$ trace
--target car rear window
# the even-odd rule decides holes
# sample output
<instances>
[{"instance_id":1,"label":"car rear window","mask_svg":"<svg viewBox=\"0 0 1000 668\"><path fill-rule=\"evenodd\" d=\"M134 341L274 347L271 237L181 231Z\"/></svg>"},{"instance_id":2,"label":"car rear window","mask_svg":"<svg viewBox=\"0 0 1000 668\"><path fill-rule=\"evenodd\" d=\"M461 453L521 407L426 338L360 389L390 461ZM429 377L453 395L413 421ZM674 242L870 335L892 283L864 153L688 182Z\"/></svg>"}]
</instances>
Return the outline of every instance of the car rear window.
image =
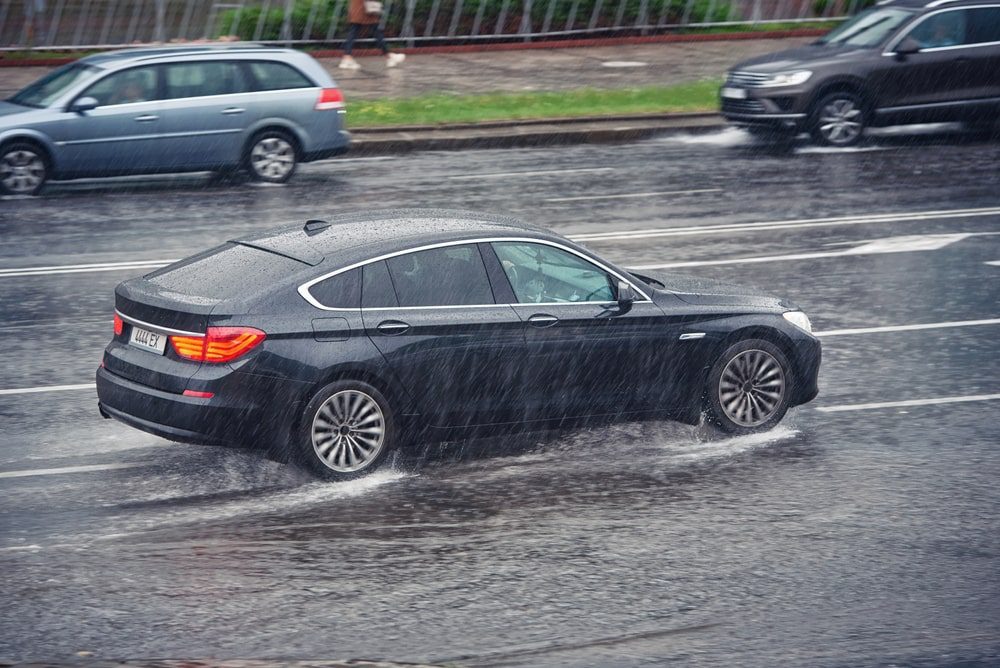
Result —
<instances>
[{"instance_id":1,"label":"car rear window","mask_svg":"<svg viewBox=\"0 0 1000 668\"><path fill-rule=\"evenodd\" d=\"M256 82L255 90L262 91L315 87L313 83L300 72L292 67L283 63L273 62L250 62L248 66Z\"/></svg>"},{"instance_id":2,"label":"car rear window","mask_svg":"<svg viewBox=\"0 0 1000 668\"><path fill-rule=\"evenodd\" d=\"M218 300L249 298L288 281L290 277L310 266L299 261L252 247L229 243L146 275L147 280L165 289L182 294Z\"/></svg>"},{"instance_id":3,"label":"car rear window","mask_svg":"<svg viewBox=\"0 0 1000 668\"><path fill-rule=\"evenodd\" d=\"M427 306L475 305L494 304L494 299L491 287L479 249L474 243L413 252L391 258L386 261L400 307Z\"/></svg>"},{"instance_id":4,"label":"car rear window","mask_svg":"<svg viewBox=\"0 0 1000 668\"><path fill-rule=\"evenodd\" d=\"M246 90L239 66L235 62L215 61L203 62L169 64L165 68L166 90L166 99L174 99L240 93Z\"/></svg>"}]
</instances>

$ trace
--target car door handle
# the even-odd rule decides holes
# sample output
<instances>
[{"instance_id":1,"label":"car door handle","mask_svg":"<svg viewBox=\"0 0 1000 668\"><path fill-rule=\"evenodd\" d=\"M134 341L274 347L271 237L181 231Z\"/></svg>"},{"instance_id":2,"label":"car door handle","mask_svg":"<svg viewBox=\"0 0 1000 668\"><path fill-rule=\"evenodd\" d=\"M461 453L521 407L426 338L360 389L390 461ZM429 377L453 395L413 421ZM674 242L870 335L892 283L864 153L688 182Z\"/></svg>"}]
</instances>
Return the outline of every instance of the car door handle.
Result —
<instances>
[{"instance_id":1,"label":"car door handle","mask_svg":"<svg viewBox=\"0 0 1000 668\"><path fill-rule=\"evenodd\" d=\"M149 115L136 116L134 120L138 122L150 122L155 121L159 119L159 115L153 115L149 114Z\"/></svg>"},{"instance_id":2,"label":"car door handle","mask_svg":"<svg viewBox=\"0 0 1000 668\"><path fill-rule=\"evenodd\" d=\"M391 321L385 321L377 325L376 329L381 333L389 336L402 334L403 333L410 329L410 325L403 322L389 320Z\"/></svg>"},{"instance_id":3,"label":"car door handle","mask_svg":"<svg viewBox=\"0 0 1000 668\"><path fill-rule=\"evenodd\" d=\"M544 314L537 314L528 318L527 322L530 325L537 328L545 328L553 325L557 323L559 319L555 316Z\"/></svg>"},{"instance_id":4,"label":"car door handle","mask_svg":"<svg viewBox=\"0 0 1000 668\"><path fill-rule=\"evenodd\" d=\"M221 113L224 115L232 115L246 112L244 108L232 107L224 109Z\"/></svg>"}]
</instances>

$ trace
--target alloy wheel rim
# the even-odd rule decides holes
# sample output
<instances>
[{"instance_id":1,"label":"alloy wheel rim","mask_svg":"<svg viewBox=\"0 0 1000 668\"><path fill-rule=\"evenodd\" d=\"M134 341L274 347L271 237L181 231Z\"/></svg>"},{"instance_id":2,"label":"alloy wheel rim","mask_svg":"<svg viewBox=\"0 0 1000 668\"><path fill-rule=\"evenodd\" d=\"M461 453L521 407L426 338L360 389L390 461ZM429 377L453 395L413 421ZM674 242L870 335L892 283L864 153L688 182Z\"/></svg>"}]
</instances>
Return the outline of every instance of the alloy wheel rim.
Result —
<instances>
[{"instance_id":1,"label":"alloy wheel rim","mask_svg":"<svg viewBox=\"0 0 1000 668\"><path fill-rule=\"evenodd\" d=\"M862 111L853 100L845 98L838 98L825 105L820 116L819 129L825 139L832 144L848 144L862 133Z\"/></svg>"},{"instance_id":2,"label":"alloy wheel rim","mask_svg":"<svg viewBox=\"0 0 1000 668\"><path fill-rule=\"evenodd\" d=\"M724 369L720 379L718 392L720 404L726 416L736 424L746 427L754 427L765 423L777 412L785 392L785 374L779 362L767 352L755 349L742 352L731 359Z\"/></svg>"},{"instance_id":3,"label":"alloy wheel rim","mask_svg":"<svg viewBox=\"0 0 1000 668\"><path fill-rule=\"evenodd\" d=\"M372 463L383 449L385 437L385 419L381 408L373 398L362 392L354 390L346 390L336 393L326 399L316 412L312 422L311 437L313 448L322 463L332 470L342 473L358 471Z\"/></svg>"},{"instance_id":4,"label":"alloy wheel rim","mask_svg":"<svg viewBox=\"0 0 1000 668\"><path fill-rule=\"evenodd\" d=\"M40 155L31 150L19 149L6 153L0 160L0 182L8 192L19 194L31 193L41 185L45 178L45 165Z\"/></svg>"},{"instance_id":5,"label":"alloy wheel rim","mask_svg":"<svg viewBox=\"0 0 1000 668\"><path fill-rule=\"evenodd\" d=\"M251 162L256 173L263 177L277 180L285 177L293 169L295 162L295 153L291 143L279 137L268 137L258 142L253 148L251 154Z\"/></svg>"}]
</instances>

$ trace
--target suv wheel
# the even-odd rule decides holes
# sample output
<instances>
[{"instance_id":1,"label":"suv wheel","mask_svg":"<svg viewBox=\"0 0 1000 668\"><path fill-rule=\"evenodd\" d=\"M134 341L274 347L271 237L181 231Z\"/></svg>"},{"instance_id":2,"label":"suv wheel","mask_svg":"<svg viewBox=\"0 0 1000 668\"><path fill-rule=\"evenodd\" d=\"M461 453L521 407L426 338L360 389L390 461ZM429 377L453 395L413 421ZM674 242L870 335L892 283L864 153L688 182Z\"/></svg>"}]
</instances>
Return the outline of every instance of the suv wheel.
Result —
<instances>
[{"instance_id":1,"label":"suv wheel","mask_svg":"<svg viewBox=\"0 0 1000 668\"><path fill-rule=\"evenodd\" d=\"M0 151L0 193L18 195L34 195L41 189L48 177L48 168L45 156L41 150L36 145L26 142L14 142L3 147Z\"/></svg>"},{"instance_id":2,"label":"suv wheel","mask_svg":"<svg viewBox=\"0 0 1000 668\"><path fill-rule=\"evenodd\" d=\"M852 146L861 140L867 124L867 113L859 97L847 91L833 93L823 98L815 107L811 122L812 137L820 144L838 147Z\"/></svg>"},{"instance_id":3,"label":"suv wheel","mask_svg":"<svg viewBox=\"0 0 1000 668\"><path fill-rule=\"evenodd\" d=\"M708 421L727 433L744 434L768 430L780 422L787 410L793 380L789 364L779 348L767 341L758 339L748 339L732 345L722 353L709 372L705 398Z\"/></svg>"},{"instance_id":4,"label":"suv wheel","mask_svg":"<svg viewBox=\"0 0 1000 668\"><path fill-rule=\"evenodd\" d=\"M386 398L375 388L367 383L352 381L339 381L322 388L310 402L304 411L299 439L300 445L299 455L305 466L322 477L332 480L350 479L369 473L379 466L396 444L396 429L393 413Z\"/></svg>"},{"instance_id":5,"label":"suv wheel","mask_svg":"<svg viewBox=\"0 0 1000 668\"><path fill-rule=\"evenodd\" d=\"M245 160L246 166L253 180L271 183L284 183L294 174L298 161L298 155L294 140L286 133L279 131L267 131L255 136L249 144Z\"/></svg>"}]
</instances>

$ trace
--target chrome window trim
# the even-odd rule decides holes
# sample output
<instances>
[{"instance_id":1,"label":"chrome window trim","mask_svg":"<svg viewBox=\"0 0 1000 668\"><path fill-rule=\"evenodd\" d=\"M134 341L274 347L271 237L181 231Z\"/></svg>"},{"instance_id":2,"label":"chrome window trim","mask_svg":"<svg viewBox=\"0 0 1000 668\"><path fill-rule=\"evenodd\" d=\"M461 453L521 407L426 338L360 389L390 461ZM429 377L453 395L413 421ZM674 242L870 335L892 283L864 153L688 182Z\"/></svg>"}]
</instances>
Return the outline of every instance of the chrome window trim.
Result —
<instances>
[{"instance_id":1,"label":"chrome window trim","mask_svg":"<svg viewBox=\"0 0 1000 668\"><path fill-rule=\"evenodd\" d=\"M928 18L947 12L964 11L970 9L979 9L1000 8L1000 4L993 3L973 6L948 7L924 14L908 25L904 27L902 32L889 41L881 56L896 56L895 48L916 28ZM941 47L922 48L918 53L926 53L959 49L977 48L985 46L999 45L1000 42L985 42L987 43L964 44ZM936 6L936 3L932 3L926 7Z\"/></svg>"},{"instance_id":2,"label":"chrome window trim","mask_svg":"<svg viewBox=\"0 0 1000 668\"><path fill-rule=\"evenodd\" d=\"M634 303L645 303L653 301L645 291L637 286L635 282L588 256L562 244L544 239L528 237L487 237L471 239L454 240L410 248L372 258L332 271L301 284L297 290L301 297L314 307L324 311L357 312L362 308L349 308L329 307L322 304L311 295L309 288L318 283L337 275L365 265L403 255L420 251L459 245L501 242L537 243L554 247L575 255L630 285L643 299ZM606 301L523 303L517 302L511 303L480 305L399 306L393 307L368 307L363 310L404 310L506 307L530 305L539 306L559 306L589 304L606 304L611 302Z\"/></svg>"},{"instance_id":3,"label":"chrome window trim","mask_svg":"<svg viewBox=\"0 0 1000 668\"><path fill-rule=\"evenodd\" d=\"M123 320L131 324L135 325L155 331L170 334L203 338L207 334L203 333L175 329L149 323L126 315L117 309L115 309L115 313Z\"/></svg>"}]
</instances>

